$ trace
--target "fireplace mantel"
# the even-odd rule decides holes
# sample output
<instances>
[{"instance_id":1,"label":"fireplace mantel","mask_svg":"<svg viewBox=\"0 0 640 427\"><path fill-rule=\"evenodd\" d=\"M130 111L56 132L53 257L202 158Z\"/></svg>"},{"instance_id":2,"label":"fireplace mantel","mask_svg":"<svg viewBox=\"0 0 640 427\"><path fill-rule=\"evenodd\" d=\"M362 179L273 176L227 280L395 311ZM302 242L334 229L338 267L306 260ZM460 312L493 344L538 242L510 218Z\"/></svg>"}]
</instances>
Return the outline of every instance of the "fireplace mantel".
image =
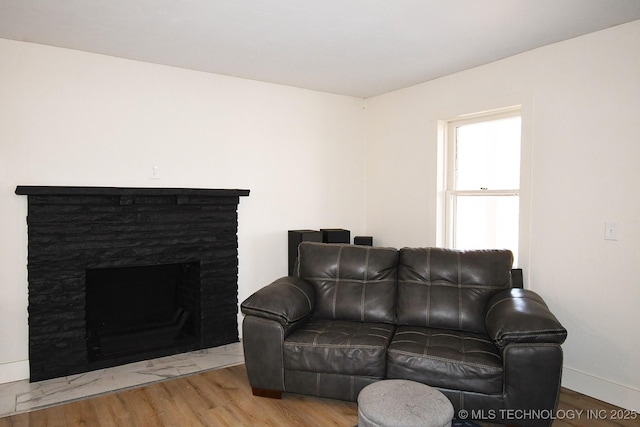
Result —
<instances>
[{"instance_id":1,"label":"fireplace mantel","mask_svg":"<svg viewBox=\"0 0 640 427\"><path fill-rule=\"evenodd\" d=\"M249 190L243 189L218 189L196 188L163 188L141 187L102 187L68 186L17 186L16 191L16 195L88 195L129 195L152 196L197 196L220 197L249 196Z\"/></svg>"}]
</instances>

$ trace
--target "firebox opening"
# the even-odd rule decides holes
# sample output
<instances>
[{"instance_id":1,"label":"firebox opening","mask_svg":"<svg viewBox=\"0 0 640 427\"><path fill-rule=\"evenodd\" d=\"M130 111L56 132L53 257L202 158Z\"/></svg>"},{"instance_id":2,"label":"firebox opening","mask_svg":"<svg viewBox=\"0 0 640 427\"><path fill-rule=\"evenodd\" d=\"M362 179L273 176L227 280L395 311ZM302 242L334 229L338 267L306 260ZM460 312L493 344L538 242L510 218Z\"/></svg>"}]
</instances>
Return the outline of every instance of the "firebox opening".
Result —
<instances>
[{"instance_id":1,"label":"firebox opening","mask_svg":"<svg viewBox=\"0 0 640 427\"><path fill-rule=\"evenodd\" d=\"M160 349L182 348L198 341L199 334L198 315L200 279L200 262L131 267L90 269L86 271L86 311L88 356L90 362L141 354Z\"/></svg>"}]
</instances>

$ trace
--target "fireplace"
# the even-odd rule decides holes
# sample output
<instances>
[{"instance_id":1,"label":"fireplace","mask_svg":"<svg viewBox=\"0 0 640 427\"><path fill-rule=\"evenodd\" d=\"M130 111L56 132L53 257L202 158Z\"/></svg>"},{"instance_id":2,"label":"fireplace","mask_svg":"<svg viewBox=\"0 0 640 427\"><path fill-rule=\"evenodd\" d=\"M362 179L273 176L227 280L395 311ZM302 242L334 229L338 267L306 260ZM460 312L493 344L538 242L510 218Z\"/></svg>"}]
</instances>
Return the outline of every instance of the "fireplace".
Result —
<instances>
[{"instance_id":1,"label":"fireplace","mask_svg":"<svg viewBox=\"0 0 640 427\"><path fill-rule=\"evenodd\" d=\"M28 196L29 356L31 381L38 381L151 358L238 342L237 323L237 208L240 196L248 196L249 190L122 188L102 187L47 187L19 186L15 193Z\"/></svg>"},{"instance_id":2,"label":"fireplace","mask_svg":"<svg viewBox=\"0 0 640 427\"><path fill-rule=\"evenodd\" d=\"M107 360L157 349L188 346L196 343L199 336L199 327L198 308L200 284L200 270L198 262L132 267L89 269L86 276L86 311L88 352L89 362Z\"/></svg>"}]
</instances>

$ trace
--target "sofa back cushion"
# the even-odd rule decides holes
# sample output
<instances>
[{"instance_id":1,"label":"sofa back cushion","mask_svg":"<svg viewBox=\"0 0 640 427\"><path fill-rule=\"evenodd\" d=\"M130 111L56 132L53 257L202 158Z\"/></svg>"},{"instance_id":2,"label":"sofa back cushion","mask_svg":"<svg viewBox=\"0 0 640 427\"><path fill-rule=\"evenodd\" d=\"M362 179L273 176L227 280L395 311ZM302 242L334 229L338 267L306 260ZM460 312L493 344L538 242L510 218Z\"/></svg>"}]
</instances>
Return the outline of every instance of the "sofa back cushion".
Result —
<instances>
[{"instance_id":1,"label":"sofa back cushion","mask_svg":"<svg viewBox=\"0 0 640 427\"><path fill-rule=\"evenodd\" d=\"M316 308L312 317L322 319L395 323L396 318L397 270L398 253L396 249L340 244L327 244L308 242L302 242L298 248L298 257L297 276L311 283L316 289Z\"/></svg>"},{"instance_id":2,"label":"sofa back cushion","mask_svg":"<svg viewBox=\"0 0 640 427\"><path fill-rule=\"evenodd\" d=\"M501 290L511 288L511 272L513 256L509 250L478 250L466 251L437 248L402 248L399 255L398 280L398 300L397 315L399 324L468 331L473 332L486 332L485 323L486 306L490 298Z\"/></svg>"}]
</instances>

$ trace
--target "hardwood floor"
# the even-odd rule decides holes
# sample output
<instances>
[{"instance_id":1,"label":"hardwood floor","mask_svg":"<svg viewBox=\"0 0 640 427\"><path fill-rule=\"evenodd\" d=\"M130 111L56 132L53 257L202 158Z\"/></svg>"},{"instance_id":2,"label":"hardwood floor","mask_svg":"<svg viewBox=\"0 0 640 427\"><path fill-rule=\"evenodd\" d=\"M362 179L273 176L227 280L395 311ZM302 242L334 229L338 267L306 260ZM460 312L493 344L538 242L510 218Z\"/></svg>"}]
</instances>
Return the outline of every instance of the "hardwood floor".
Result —
<instances>
[{"instance_id":1,"label":"hardwood floor","mask_svg":"<svg viewBox=\"0 0 640 427\"><path fill-rule=\"evenodd\" d=\"M355 426L357 422L357 408L355 403L285 393L282 400L254 397L249 386L244 365L240 365L114 393L0 419L0 427L66 427L89 426L109 427L116 426L157 427L210 426ZM555 420L553 427L580 426L640 426L640 419L616 422L611 416L618 408L563 388L559 410L567 411L584 411L582 418ZM591 419L587 419L586 414L591 409Z\"/></svg>"},{"instance_id":2,"label":"hardwood floor","mask_svg":"<svg viewBox=\"0 0 640 427\"><path fill-rule=\"evenodd\" d=\"M215 370L125 391L110 394L0 419L0 427L17 426L31 427L122 426L158 427L215 426L352 426L357 425L357 411L355 403L297 395L286 395L281 400L253 397L243 364L228 368Z\"/></svg>"}]
</instances>

